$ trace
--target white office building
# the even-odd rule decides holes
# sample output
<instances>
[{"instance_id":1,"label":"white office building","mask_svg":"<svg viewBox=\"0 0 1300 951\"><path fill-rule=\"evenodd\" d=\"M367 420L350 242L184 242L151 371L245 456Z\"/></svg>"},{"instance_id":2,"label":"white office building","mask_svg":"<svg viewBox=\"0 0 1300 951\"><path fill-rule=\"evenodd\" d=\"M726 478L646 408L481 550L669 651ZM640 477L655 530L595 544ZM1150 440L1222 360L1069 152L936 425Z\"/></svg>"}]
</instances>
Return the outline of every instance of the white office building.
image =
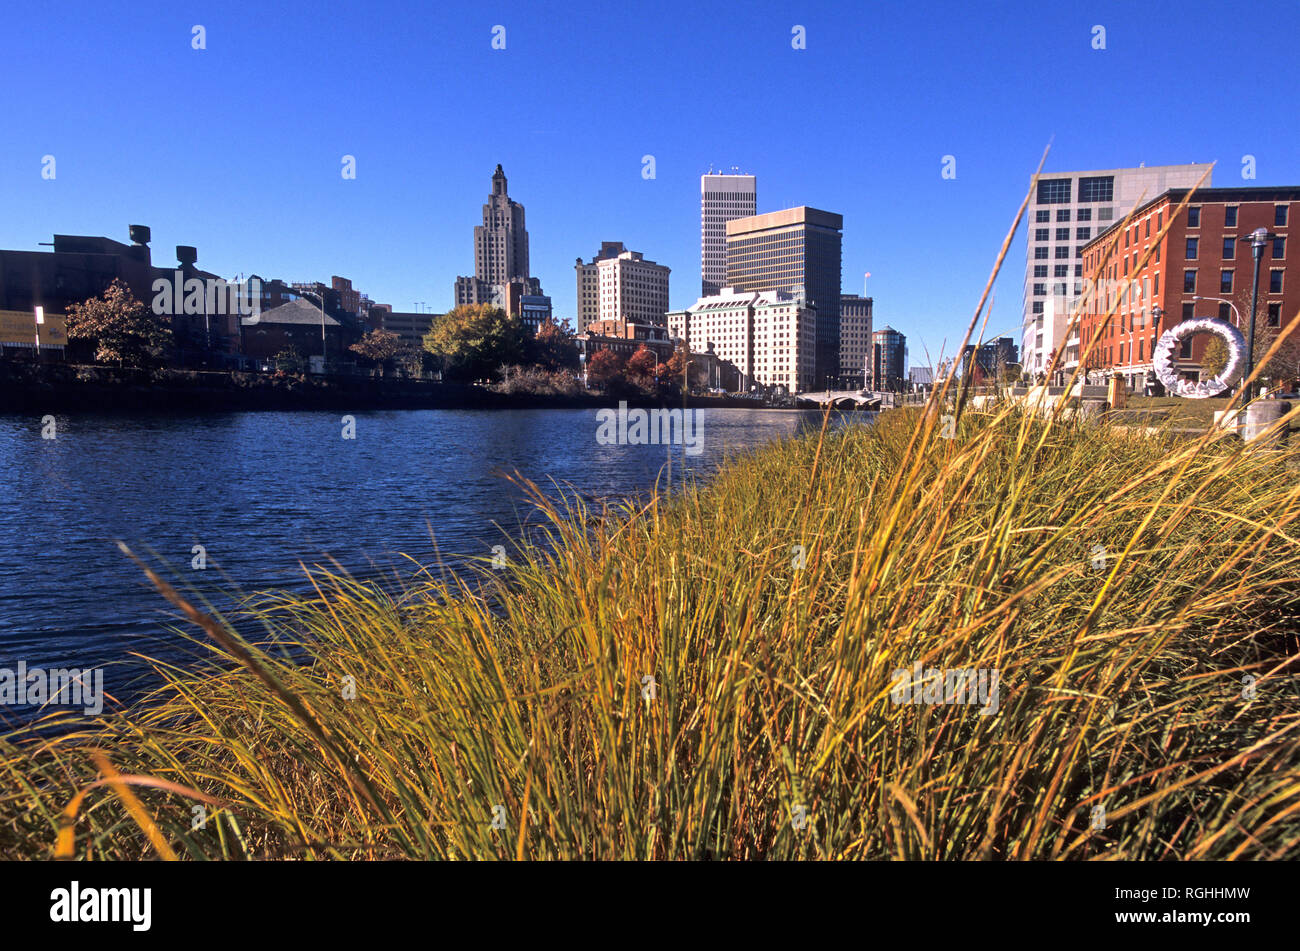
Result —
<instances>
[{"instance_id":1,"label":"white office building","mask_svg":"<svg viewBox=\"0 0 1300 951\"><path fill-rule=\"evenodd\" d=\"M1054 350L1062 347L1069 360L1062 360L1058 368L1069 373L1077 365L1078 342L1077 329L1066 339L1070 314L1083 289L1082 246L1144 201L1154 198L1169 188L1193 187L1205 175L1202 187L1210 187L1209 164L1191 164L1040 174L1036 179L1028 210L1027 258L1024 287L1021 363L1031 378L1048 370Z\"/></svg>"},{"instance_id":2,"label":"white office building","mask_svg":"<svg viewBox=\"0 0 1300 951\"><path fill-rule=\"evenodd\" d=\"M683 341L693 354L712 349L718 358L736 365L742 377L742 389L747 390L752 386L779 387L792 394L812 390L814 384L816 333L816 311L801 296L781 291L746 292L724 287L718 295L703 297L684 311L670 312L667 316L670 336Z\"/></svg>"},{"instance_id":3,"label":"white office building","mask_svg":"<svg viewBox=\"0 0 1300 951\"><path fill-rule=\"evenodd\" d=\"M612 321L663 326L669 305L669 284L670 268L645 259L641 253L626 250L621 242L603 242L600 252L588 263L578 259L575 265L577 277L577 310L581 331L597 321Z\"/></svg>"}]
</instances>

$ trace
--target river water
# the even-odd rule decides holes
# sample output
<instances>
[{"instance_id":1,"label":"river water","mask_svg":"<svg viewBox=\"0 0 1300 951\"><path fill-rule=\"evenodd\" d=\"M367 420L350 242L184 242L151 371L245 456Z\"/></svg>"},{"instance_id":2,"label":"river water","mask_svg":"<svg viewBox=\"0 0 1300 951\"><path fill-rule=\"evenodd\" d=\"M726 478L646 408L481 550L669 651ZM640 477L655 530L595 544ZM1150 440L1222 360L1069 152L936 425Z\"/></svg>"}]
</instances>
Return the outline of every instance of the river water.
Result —
<instances>
[{"instance_id":1,"label":"river water","mask_svg":"<svg viewBox=\"0 0 1300 951\"><path fill-rule=\"evenodd\" d=\"M820 424L820 414L758 409L703 409L701 453L684 455L682 447L598 443L596 410L410 410L355 413L355 438L345 439L341 416L325 412L246 412L204 415L76 414L55 417L53 433L35 416L0 415L0 668L112 665L121 684L131 650L167 658L182 641L166 629L173 612L117 548L117 539L169 566L168 580L223 604L232 592L304 587L302 566L337 562L356 576L411 575L416 566L399 552L426 566L488 556L532 511L504 474L515 472L540 484L560 483L585 496L628 497L653 485L671 454L675 482L683 471L704 476L731 453ZM195 546L202 546L206 569L194 569ZM0 709L0 722L22 711Z\"/></svg>"}]
</instances>

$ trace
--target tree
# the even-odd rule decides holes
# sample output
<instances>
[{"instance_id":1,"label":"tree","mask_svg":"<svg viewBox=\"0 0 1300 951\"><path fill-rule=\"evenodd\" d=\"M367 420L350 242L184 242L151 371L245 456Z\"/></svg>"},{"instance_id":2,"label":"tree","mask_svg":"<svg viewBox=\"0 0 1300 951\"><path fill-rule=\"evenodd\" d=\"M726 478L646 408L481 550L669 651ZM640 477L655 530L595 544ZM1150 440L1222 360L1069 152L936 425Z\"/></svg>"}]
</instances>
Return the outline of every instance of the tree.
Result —
<instances>
[{"instance_id":1,"label":"tree","mask_svg":"<svg viewBox=\"0 0 1300 951\"><path fill-rule=\"evenodd\" d=\"M89 341L94 347L93 359L97 362L109 363L116 362L121 366L146 367L159 363L172 345L171 329L157 320L147 307L132 294L128 286L119 279L115 279L103 293L82 303L68 305L66 326L69 339Z\"/></svg>"},{"instance_id":2,"label":"tree","mask_svg":"<svg viewBox=\"0 0 1300 951\"><path fill-rule=\"evenodd\" d=\"M525 346L525 331L519 318L509 316L496 306L482 305L460 305L438 319L423 340L423 347L440 363L445 380L469 381L497 377L502 366L518 364L523 361Z\"/></svg>"},{"instance_id":3,"label":"tree","mask_svg":"<svg viewBox=\"0 0 1300 951\"><path fill-rule=\"evenodd\" d=\"M536 334L528 341L527 352L528 363L551 372L576 371L580 364L577 346L567 320L560 324L548 319L542 322Z\"/></svg>"},{"instance_id":4,"label":"tree","mask_svg":"<svg viewBox=\"0 0 1300 951\"><path fill-rule=\"evenodd\" d=\"M632 356L628 358L624 372L629 381L646 388L652 387L657 384L659 366L656 354L642 344Z\"/></svg>"},{"instance_id":5,"label":"tree","mask_svg":"<svg viewBox=\"0 0 1300 951\"><path fill-rule=\"evenodd\" d=\"M1202 355L1200 363L1202 377L1207 379L1219 375L1226 369L1229 355L1225 341L1216 333L1210 335Z\"/></svg>"},{"instance_id":6,"label":"tree","mask_svg":"<svg viewBox=\"0 0 1300 951\"><path fill-rule=\"evenodd\" d=\"M381 377L383 376L387 362L399 354L403 348L398 334L382 329L372 329L363 335L360 341L351 345L349 349L366 359L375 362L379 367Z\"/></svg>"},{"instance_id":7,"label":"tree","mask_svg":"<svg viewBox=\"0 0 1300 951\"><path fill-rule=\"evenodd\" d=\"M669 361L663 365L662 377L687 390L703 385L705 381L705 371L698 361L694 360L690 351L684 344L679 344Z\"/></svg>"},{"instance_id":8,"label":"tree","mask_svg":"<svg viewBox=\"0 0 1300 951\"><path fill-rule=\"evenodd\" d=\"M605 388L622 376L625 360L619 355L608 349L600 349L593 354L588 362L587 376L590 383L601 388Z\"/></svg>"}]
</instances>

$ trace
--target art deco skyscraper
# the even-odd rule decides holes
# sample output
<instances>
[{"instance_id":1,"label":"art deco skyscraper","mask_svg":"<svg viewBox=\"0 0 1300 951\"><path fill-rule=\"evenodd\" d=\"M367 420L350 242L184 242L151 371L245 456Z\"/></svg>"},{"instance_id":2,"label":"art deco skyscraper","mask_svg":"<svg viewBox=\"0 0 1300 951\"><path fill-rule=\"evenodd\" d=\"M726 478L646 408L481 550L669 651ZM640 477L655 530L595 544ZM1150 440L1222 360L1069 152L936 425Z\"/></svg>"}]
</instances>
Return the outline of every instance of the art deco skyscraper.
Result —
<instances>
[{"instance_id":1,"label":"art deco skyscraper","mask_svg":"<svg viewBox=\"0 0 1300 951\"><path fill-rule=\"evenodd\" d=\"M525 295L541 295L540 283L529 275L529 240L525 225L525 207L508 197L506 177L499 163L492 177L492 190L487 203L482 206L483 224L474 227L475 274L471 277L461 276L456 279L456 305L490 303L505 306L509 297L502 289L513 283L520 284Z\"/></svg>"}]
</instances>

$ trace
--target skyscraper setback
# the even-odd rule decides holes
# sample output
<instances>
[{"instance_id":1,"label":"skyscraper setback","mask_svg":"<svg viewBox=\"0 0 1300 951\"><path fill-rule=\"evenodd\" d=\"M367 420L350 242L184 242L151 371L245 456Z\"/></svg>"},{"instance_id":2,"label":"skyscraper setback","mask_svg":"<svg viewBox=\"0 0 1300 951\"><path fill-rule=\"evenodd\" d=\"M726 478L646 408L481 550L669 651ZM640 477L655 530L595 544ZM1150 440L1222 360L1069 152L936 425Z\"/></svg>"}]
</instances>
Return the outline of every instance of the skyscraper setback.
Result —
<instances>
[{"instance_id":1,"label":"skyscraper setback","mask_svg":"<svg viewBox=\"0 0 1300 951\"><path fill-rule=\"evenodd\" d=\"M756 180L754 175L711 173L701 176L701 253L702 297L717 295L726 282L726 223L734 219L751 216L756 213Z\"/></svg>"},{"instance_id":2,"label":"skyscraper setback","mask_svg":"<svg viewBox=\"0 0 1300 951\"><path fill-rule=\"evenodd\" d=\"M475 273L472 277L462 276L457 278L455 288L455 305L490 303L507 309L510 301L523 295L542 295L540 281L529 276L529 240L526 228L524 206L508 197L507 182L502 166L498 164L492 177L492 189L487 203L482 206L483 224L474 228ZM512 283L520 285L512 296L509 287Z\"/></svg>"}]
</instances>

